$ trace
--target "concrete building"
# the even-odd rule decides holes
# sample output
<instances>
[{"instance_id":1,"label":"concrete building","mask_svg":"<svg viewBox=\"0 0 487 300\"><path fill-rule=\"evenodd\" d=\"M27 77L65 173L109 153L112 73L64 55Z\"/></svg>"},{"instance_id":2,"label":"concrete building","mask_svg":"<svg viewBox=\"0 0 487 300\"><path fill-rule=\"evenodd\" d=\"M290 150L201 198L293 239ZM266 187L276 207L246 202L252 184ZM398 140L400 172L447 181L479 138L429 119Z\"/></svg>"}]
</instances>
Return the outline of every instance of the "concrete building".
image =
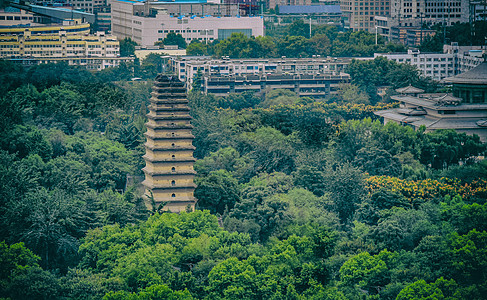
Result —
<instances>
[{"instance_id":1,"label":"concrete building","mask_svg":"<svg viewBox=\"0 0 487 300\"><path fill-rule=\"evenodd\" d=\"M34 20L34 16L32 13L26 12L28 11L8 7L10 8L0 10L0 26L15 26L31 24L37 22Z\"/></svg>"},{"instance_id":2,"label":"concrete building","mask_svg":"<svg viewBox=\"0 0 487 300\"><path fill-rule=\"evenodd\" d=\"M444 49L444 53L423 53L418 50L410 50L406 53L375 53L373 57L377 57L381 56L399 63L407 63L417 67L423 76L429 77L435 80L439 81L447 77L453 76L469 70L484 62L483 53L480 47L460 47L456 45L445 45Z\"/></svg>"},{"instance_id":3,"label":"concrete building","mask_svg":"<svg viewBox=\"0 0 487 300\"><path fill-rule=\"evenodd\" d=\"M340 73L344 72L349 63L351 62L352 58L335 58L329 57L299 58L288 58L250 59L212 59L209 57L188 57L177 57L170 60L171 69L181 81L186 81L190 87L194 76L199 72L206 76L234 76L257 75L318 75L331 72Z\"/></svg>"},{"instance_id":4,"label":"concrete building","mask_svg":"<svg viewBox=\"0 0 487 300\"><path fill-rule=\"evenodd\" d=\"M267 3L267 7L270 9L275 9L276 7L283 6L310 6L312 1L310 0L268 0Z\"/></svg>"},{"instance_id":5,"label":"concrete building","mask_svg":"<svg viewBox=\"0 0 487 300\"><path fill-rule=\"evenodd\" d=\"M341 9L344 15L345 21L345 25L354 30L354 31L363 30L371 32L375 32L376 23L374 18L377 16L390 16L391 1L389 0L374 1L364 0L341 0L340 3Z\"/></svg>"},{"instance_id":6,"label":"concrete building","mask_svg":"<svg viewBox=\"0 0 487 300\"><path fill-rule=\"evenodd\" d=\"M453 93L425 94L419 89L409 86L396 91L400 94L390 97L394 100L400 102L400 107L376 112L375 114L384 118L384 123L390 122L394 122L417 129L421 126L425 126L427 131L431 131L439 129L452 129L469 134L477 134L483 142L487 142L487 63L483 63L471 70L453 77L445 78L444 82L452 84Z\"/></svg>"},{"instance_id":7,"label":"concrete building","mask_svg":"<svg viewBox=\"0 0 487 300\"><path fill-rule=\"evenodd\" d=\"M113 0L111 4L112 28L112 33L120 39L130 38L142 46L151 46L155 43L164 39L171 32L181 34L188 43L194 39L206 42L211 42L217 39L225 39L235 32L241 32L248 36L264 36L263 18L257 17L243 17L239 15L238 5L223 5L207 3L177 3L173 5L166 3L123 0Z\"/></svg>"},{"instance_id":8,"label":"concrete building","mask_svg":"<svg viewBox=\"0 0 487 300\"><path fill-rule=\"evenodd\" d=\"M214 94L217 96L225 96L231 93L238 93L250 91L257 93L262 93L269 90L278 89L286 89L294 92L299 96L306 96L316 98L324 98L337 93L340 84L350 82L350 78L349 74L336 72L328 72L324 74L314 75L297 75L285 74L279 75L275 74L265 75L249 75L251 74L236 76L204 76L204 92Z\"/></svg>"},{"instance_id":9,"label":"concrete building","mask_svg":"<svg viewBox=\"0 0 487 300\"><path fill-rule=\"evenodd\" d=\"M90 35L90 24L74 24L74 22L66 22L62 25L17 27L0 28L0 58L9 59L25 64L37 64L64 61L71 65L80 65L85 66L89 69L101 70L107 67L113 67L117 66L122 62L126 62L133 61L133 58L121 58L120 55L119 43L115 36L108 35L101 31L95 35Z\"/></svg>"},{"instance_id":10,"label":"concrete building","mask_svg":"<svg viewBox=\"0 0 487 300\"><path fill-rule=\"evenodd\" d=\"M195 185L194 180L195 172L193 168L194 161L193 152L195 148L192 144L194 137L191 133L192 126L190 120L188 101L185 94L186 90L184 83L179 81L174 77L159 75L155 81L149 108L147 127L146 135L147 141L145 145L146 151L144 158L147 164L143 169L146 178L142 183L146 189L146 202L149 207L165 204L163 209L173 212L185 211L189 206L193 211L196 203L194 196Z\"/></svg>"},{"instance_id":11,"label":"concrete building","mask_svg":"<svg viewBox=\"0 0 487 300\"><path fill-rule=\"evenodd\" d=\"M444 0L391 0L390 5L390 16L375 16L375 24L377 32L388 40L398 43L402 43L406 45L415 46L419 45L426 36L434 34L435 31L424 29L436 24L442 24L446 26L450 26L456 23L465 23L470 21L470 8L469 4L470 0L460 0L456 1Z\"/></svg>"}]
</instances>

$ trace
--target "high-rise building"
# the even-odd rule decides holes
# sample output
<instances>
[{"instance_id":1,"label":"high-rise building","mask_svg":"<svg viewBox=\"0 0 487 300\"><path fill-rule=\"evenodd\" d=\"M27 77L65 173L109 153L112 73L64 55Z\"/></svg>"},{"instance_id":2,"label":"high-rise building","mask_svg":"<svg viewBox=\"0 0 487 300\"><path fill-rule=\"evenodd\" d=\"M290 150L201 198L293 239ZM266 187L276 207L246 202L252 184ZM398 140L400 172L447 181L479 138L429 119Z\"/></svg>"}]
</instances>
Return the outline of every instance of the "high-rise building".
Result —
<instances>
[{"instance_id":1,"label":"high-rise building","mask_svg":"<svg viewBox=\"0 0 487 300\"><path fill-rule=\"evenodd\" d=\"M146 137L146 153L144 157L146 165L143 169L145 176L143 183L146 189L147 203L149 207L164 205L163 209L173 212L185 211L188 207L193 210L196 203L194 196L194 178L195 172L193 168L194 161L193 152L195 148L192 144L194 137L191 132L192 126L190 122L190 117L185 85L174 76L158 75L155 81L149 107Z\"/></svg>"},{"instance_id":2,"label":"high-rise building","mask_svg":"<svg viewBox=\"0 0 487 300\"><path fill-rule=\"evenodd\" d=\"M359 30L363 30L371 32L375 32L375 25L376 25L374 17L377 16L390 16L390 11L391 5L390 0L341 0L340 3L341 9L345 18L345 24L355 31Z\"/></svg>"}]
</instances>

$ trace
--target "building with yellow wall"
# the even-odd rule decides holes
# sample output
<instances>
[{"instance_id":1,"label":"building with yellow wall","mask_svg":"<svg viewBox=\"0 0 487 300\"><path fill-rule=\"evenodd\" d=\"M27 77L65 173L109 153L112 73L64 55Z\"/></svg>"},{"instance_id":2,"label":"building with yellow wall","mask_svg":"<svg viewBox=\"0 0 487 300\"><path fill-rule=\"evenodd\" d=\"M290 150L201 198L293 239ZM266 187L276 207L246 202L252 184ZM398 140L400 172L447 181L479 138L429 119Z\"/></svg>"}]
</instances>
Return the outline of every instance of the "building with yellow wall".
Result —
<instances>
[{"instance_id":1,"label":"building with yellow wall","mask_svg":"<svg viewBox=\"0 0 487 300\"><path fill-rule=\"evenodd\" d=\"M95 34L90 34L90 24L76 24L76 22L65 22L65 25L43 26L32 26L0 28L0 58L9 59L19 61L25 64L34 64L64 61L71 65L80 65L85 66L89 69L101 70L107 67L116 67L122 62L133 61L133 58L124 57L120 57L120 49L119 42L115 36L109 35L102 32Z\"/></svg>"}]
</instances>

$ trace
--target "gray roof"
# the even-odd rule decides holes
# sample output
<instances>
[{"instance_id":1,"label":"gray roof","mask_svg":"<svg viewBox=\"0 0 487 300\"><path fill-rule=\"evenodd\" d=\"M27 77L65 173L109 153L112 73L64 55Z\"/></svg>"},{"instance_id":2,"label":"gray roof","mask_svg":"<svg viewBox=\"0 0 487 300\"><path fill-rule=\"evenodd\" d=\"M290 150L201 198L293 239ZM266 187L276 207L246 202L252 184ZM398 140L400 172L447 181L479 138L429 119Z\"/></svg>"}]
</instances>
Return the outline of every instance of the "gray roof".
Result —
<instances>
[{"instance_id":1,"label":"gray roof","mask_svg":"<svg viewBox=\"0 0 487 300\"><path fill-rule=\"evenodd\" d=\"M413 86L410 85L405 87L396 89L396 90L398 93L407 94L413 94L424 93L424 90L422 89L417 88Z\"/></svg>"},{"instance_id":2,"label":"gray roof","mask_svg":"<svg viewBox=\"0 0 487 300\"><path fill-rule=\"evenodd\" d=\"M465 83L476 84L486 84L487 86L487 62L483 62L483 63L472 69L466 72L460 74L453 77L450 77L443 79L444 82L449 83L457 83L461 84Z\"/></svg>"},{"instance_id":3,"label":"gray roof","mask_svg":"<svg viewBox=\"0 0 487 300\"><path fill-rule=\"evenodd\" d=\"M279 8L279 13L282 14L341 14L342 12L339 5L280 5Z\"/></svg>"}]
</instances>

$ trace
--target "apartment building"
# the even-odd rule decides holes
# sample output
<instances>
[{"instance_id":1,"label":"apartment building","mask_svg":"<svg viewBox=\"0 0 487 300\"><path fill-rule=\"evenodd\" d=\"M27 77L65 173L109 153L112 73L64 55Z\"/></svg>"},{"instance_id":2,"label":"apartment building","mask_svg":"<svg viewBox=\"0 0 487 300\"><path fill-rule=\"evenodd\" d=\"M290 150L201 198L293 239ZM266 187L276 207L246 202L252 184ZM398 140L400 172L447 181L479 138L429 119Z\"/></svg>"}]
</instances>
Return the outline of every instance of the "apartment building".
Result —
<instances>
[{"instance_id":1,"label":"apartment building","mask_svg":"<svg viewBox=\"0 0 487 300\"><path fill-rule=\"evenodd\" d=\"M391 0L341 0L340 3L341 9L344 15L345 21L345 25L354 30L354 31L363 30L371 32L375 32L376 23L374 18L377 16L390 16Z\"/></svg>"},{"instance_id":2,"label":"apartment building","mask_svg":"<svg viewBox=\"0 0 487 300\"><path fill-rule=\"evenodd\" d=\"M224 5L208 3L176 3L172 4L155 2L148 2L125 0L115 0L111 2L112 33L120 39L128 37L144 47L151 46L155 43L164 39L169 32L181 34L188 43L195 38L204 42L211 42L217 39L225 39L235 32L241 32L248 36L264 36L264 26L262 17L239 16L239 9L237 4Z\"/></svg>"},{"instance_id":3,"label":"apartment building","mask_svg":"<svg viewBox=\"0 0 487 300\"><path fill-rule=\"evenodd\" d=\"M187 86L191 86L194 76L199 72L205 76L235 76L258 75L319 75L331 72L340 73L344 72L349 63L351 62L352 58L343 58L321 57L317 56L312 58L285 58L253 59L212 59L209 57L177 57L170 60L171 70L178 76L179 80L187 82Z\"/></svg>"},{"instance_id":4,"label":"apartment building","mask_svg":"<svg viewBox=\"0 0 487 300\"><path fill-rule=\"evenodd\" d=\"M223 76L214 75L204 76L204 92L214 94L217 96L225 96L231 93L238 93L250 91L257 93L262 93L269 90L278 89L286 89L294 92L299 96L306 96L316 98L323 98L337 93L340 84L350 82L350 75L345 73L335 72L328 72L324 74L266 74L262 75L254 74Z\"/></svg>"},{"instance_id":5,"label":"apartment building","mask_svg":"<svg viewBox=\"0 0 487 300\"><path fill-rule=\"evenodd\" d=\"M469 0L391 0L390 16L375 16L375 24L377 33L386 38L387 40L412 46L418 46L426 36L434 34L434 30L425 29L433 25L439 24L450 26L456 23L464 23L469 22L472 7ZM477 8L480 12L482 7L477 5Z\"/></svg>"},{"instance_id":6,"label":"apartment building","mask_svg":"<svg viewBox=\"0 0 487 300\"><path fill-rule=\"evenodd\" d=\"M407 63L417 67L423 76L429 77L437 81L439 81L447 77L451 77L469 70L484 62L483 51L478 47L462 47L455 45L445 45L443 53L424 53L417 50L410 50L406 53L375 53L373 57L377 57L381 56L399 63Z\"/></svg>"},{"instance_id":7,"label":"apartment building","mask_svg":"<svg viewBox=\"0 0 487 300\"><path fill-rule=\"evenodd\" d=\"M72 65L82 65L90 69L100 70L109 67L117 66L122 62L133 61L133 58L121 58L120 55L119 43L115 36L105 34L104 32L99 32L94 35L90 35L90 24L71 24L65 21L63 25L28 27L20 27L0 28L0 58L8 59L27 64L34 64L64 61Z\"/></svg>"},{"instance_id":8,"label":"apartment building","mask_svg":"<svg viewBox=\"0 0 487 300\"><path fill-rule=\"evenodd\" d=\"M28 11L8 7L10 8L0 10L0 26L14 26L25 25L30 24L35 22L33 13L26 12Z\"/></svg>"}]
</instances>

